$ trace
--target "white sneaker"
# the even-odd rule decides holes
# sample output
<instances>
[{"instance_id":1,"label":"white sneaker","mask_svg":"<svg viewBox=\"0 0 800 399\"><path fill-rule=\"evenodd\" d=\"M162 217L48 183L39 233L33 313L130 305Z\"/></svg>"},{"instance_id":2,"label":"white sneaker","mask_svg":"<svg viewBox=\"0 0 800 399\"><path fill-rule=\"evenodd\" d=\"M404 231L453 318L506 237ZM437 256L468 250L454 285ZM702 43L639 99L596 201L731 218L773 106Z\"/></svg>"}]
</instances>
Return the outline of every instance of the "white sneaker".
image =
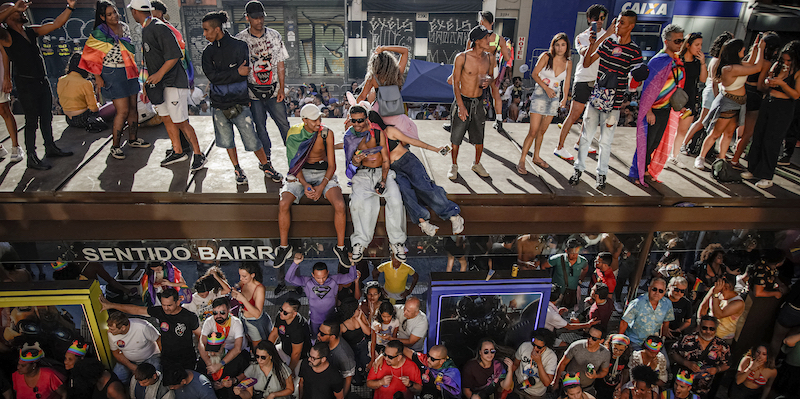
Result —
<instances>
[{"instance_id":1,"label":"white sneaker","mask_svg":"<svg viewBox=\"0 0 800 399\"><path fill-rule=\"evenodd\" d=\"M360 244L354 244L352 247L352 262L356 262L360 261L363 256L364 247Z\"/></svg>"},{"instance_id":2,"label":"white sneaker","mask_svg":"<svg viewBox=\"0 0 800 399\"><path fill-rule=\"evenodd\" d=\"M485 178L489 177L490 175L480 163L476 163L478 164L473 164L471 169L477 174L482 177Z\"/></svg>"},{"instance_id":3,"label":"white sneaker","mask_svg":"<svg viewBox=\"0 0 800 399\"><path fill-rule=\"evenodd\" d=\"M452 231L455 235L459 234L464 231L465 223L464 218L459 215L455 215L450 218L450 219L452 226Z\"/></svg>"},{"instance_id":4,"label":"white sneaker","mask_svg":"<svg viewBox=\"0 0 800 399\"><path fill-rule=\"evenodd\" d=\"M431 236L435 236L438 229L438 226L433 225L427 221L423 221L418 224L421 229L426 235Z\"/></svg>"},{"instance_id":5,"label":"white sneaker","mask_svg":"<svg viewBox=\"0 0 800 399\"><path fill-rule=\"evenodd\" d=\"M4 158L9 154L7 150L1 145L0 146L0 159Z\"/></svg>"},{"instance_id":6,"label":"white sneaker","mask_svg":"<svg viewBox=\"0 0 800 399\"><path fill-rule=\"evenodd\" d=\"M12 147L11 155L9 160L11 161L9 162L16 163L22 161L24 157L23 154L22 148L19 146L15 146L17 147Z\"/></svg>"},{"instance_id":7,"label":"white sneaker","mask_svg":"<svg viewBox=\"0 0 800 399\"><path fill-rule=\"evenodd\" d=\"M597 153L597 149L594 147L590 146L588 152L588 154L595 154ZM579 146L577 143L574 148L575 148L576 151L579 151Z\"/></svg>"},{"instance_id":8,"label":"white sneaker","mask_svg":"<svg viewBox=\"0 0 800 399\"><path fill-rule=\"evenodd\" d=\"M694 168L701 170L704 170L705 168L705 162L703 157L701 156L699 156L695 158L694 163Z\"/></svg>"},{"instance_id":9,"label":"white sneaker","mask_svg":"<svg viewBox=\"0 0 800 399\"><path fill-rule=\"evenodd\" d=\"M554 150L554 154L560 158L566 160L573 160L574 156L570 153L568 151L565 146L560 149L556 149Z\"/></svg>"},{"instance_id":10,"label":"white sneaker","mask_svg":"<svg viewBox=\"0 0 800 399\"><path fill-rule=\"evenodd\" d=\"M683 164L679 159L670 156L668 159L668 162L677 167L682 169L685 168L685 164Z\"/></svg>"},{"instance_id":11,"label":"white sneaker","mask_svg":"<svg viewBox=\"0 0 800 399\"><path fill-rule=\"evenodd\" d=\"M447 174L447 178L451 180L455 180L457 178L458 174L458 165L456 164L452 164Z\"/></svg>"},{"instance_id":12,"label":"white sneaker","mask_svg":"<svg viewBox=\"0 0 800 399\"><path fill-rule=\"evenodd\" d=\"M740 177L745 180L754 179L754 175L750 172L749 171L745 171L740 174Z\"/></svg>"},{"instance_id":13,"label":"white sneaker","mask_svg":"<svg viewBox=\"0 0 800 399\"><path fill-rule=\"evenodd\" d=\"M397 259L401 261L405 261L406 259L405 247L403 243L393 243L395 244L390 244L390 249L393 254Z\"/></svg>"},{"instance_id":14,"label":"white sneaker","mask_svg":"<svg viewBox=\"0 0 800 399\"><path fill-rule=\"evenodd\" d=\"M766 179L762 179L755 184L755 186L759 188L764 189L770 188L773 184L773 181L771 180Z\"/></svg>"}]
</instances>

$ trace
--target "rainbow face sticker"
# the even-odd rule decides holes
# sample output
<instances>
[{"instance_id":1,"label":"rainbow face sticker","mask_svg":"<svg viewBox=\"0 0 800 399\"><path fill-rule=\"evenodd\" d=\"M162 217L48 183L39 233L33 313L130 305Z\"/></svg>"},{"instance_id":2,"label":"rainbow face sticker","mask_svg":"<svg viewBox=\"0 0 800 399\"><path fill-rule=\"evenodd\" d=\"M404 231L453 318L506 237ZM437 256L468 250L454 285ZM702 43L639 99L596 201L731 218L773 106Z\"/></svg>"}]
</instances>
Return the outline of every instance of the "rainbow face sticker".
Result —
<instances>
[{"instance_id":1,"label":"rainbow face sticker","mask_svg":"<svg viewBox=\"0 0 800 399\"><path fill-rule=\"evenodd\" d=\"M51 263L51 267L52 267L54 271L59 271L63 269L67 266L67 262L61 261L58 261Z\"/></svg>"},{"instance_id":2,"label":"rainbow face sticker","mask_svg":"<svg viewBox=\"0 0 800 399\"><path fill-rule=\"evenodd\" d=\"M212 332L207 338L207 343L210 345L219 345L223 344L226 338L226 337L223 333L219 332Z\"/></svg>"},{"instance_id":3,"label":"rainbow face sticker","mask_svg":"<svg viewBox=\"0 0 800 399\"><path fill-rule=\"evenodd\" d=\"M693 384L693 376L689 373L685 371L681 371L676 377L676 380L686 384L691 387Z\"/></svg>"},{"instance_id":4,"label":"rainbow face sticker","mask_svg":"<svg viewBox=\"0 0 800 399\"><path fill-rule=\"evenodd\" d=\"M44 357L44 352L39 349L22 349L20 352L20 361L27 362L34 362L39 360Z\"/></svg>"},{"instance_id":5,"label":"rainbow face sticker","mask_svg":"<svg viewBox=\"0 0 800 399\"><path fill-rule=\"evenodd\" d=\"M72 345L68 348L67 352L72 353L78 356L84 357L86 355L88 347L88 344L80 344L78 340L75 340Z\"/></svg>"},{"instance_id":6,"label":"rainbow face sticker","mask_svg":"<svg viewBox=\"0 0 800 399\"><path fill-rule=\"evenodd\" d=\"M563 380L563 387L567 388L565 387L576 385L580 385L580 379L579 374L581 373L576 373L575 375L571 375L567 374Z\"/></svg>"},{"instance_id":7,"label":"rainbow face sticker","mask_svg":"<svg viewBox=\"0 0 800 399\"><path fill-rule=\"evenodd\" d=\"M659 352L663 346L663 342L653 341L655 340L649 339L645 342L645 348L646 348L650 351L655 352Z\"/></svg>"}]
</instances>

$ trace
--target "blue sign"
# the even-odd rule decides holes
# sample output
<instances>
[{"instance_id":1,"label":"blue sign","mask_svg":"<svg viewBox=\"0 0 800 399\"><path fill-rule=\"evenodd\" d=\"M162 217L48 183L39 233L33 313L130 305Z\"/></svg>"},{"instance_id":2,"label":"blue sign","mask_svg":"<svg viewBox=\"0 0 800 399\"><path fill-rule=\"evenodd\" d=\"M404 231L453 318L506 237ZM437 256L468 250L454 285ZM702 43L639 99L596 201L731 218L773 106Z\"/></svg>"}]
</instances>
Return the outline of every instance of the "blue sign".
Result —
<instances>
[{"instance_id":1,"label":"blue sign","mask_svg":"<svg viewBox=\"0 0 800 399\"><path fill-rule=\"evenodd\" d=\"M673 1L639 1L617 0L615 8L615 15L619 15L621 12L629 10L636 12L638 16L637 21L667 21L672 19L674 10L675 2Z\"/></svg>"}]
</instances>

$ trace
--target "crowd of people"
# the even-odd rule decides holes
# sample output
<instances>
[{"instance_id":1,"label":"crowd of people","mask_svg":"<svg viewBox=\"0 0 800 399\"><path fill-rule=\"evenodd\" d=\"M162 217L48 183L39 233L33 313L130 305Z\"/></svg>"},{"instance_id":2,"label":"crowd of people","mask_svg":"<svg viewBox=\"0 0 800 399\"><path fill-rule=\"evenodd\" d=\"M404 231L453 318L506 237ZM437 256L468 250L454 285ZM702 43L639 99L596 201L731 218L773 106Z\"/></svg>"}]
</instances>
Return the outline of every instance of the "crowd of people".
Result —
<instances>
[{"instance_id":1,"label":"crowd of people","mask_svg":"<svg viewBox=\"0 0 800 399\"><path fill-rule=\"evenodd\" d=\"M695 258L678 234L662 233L667 249L645 266L644 275L650 277L637 286L629 279L631 258L637 242L605 233L596 235L574 235L550 248L547 236L525 235L501 240L506 252L494 251L485 267L506 270L506 266L548 271L553 282L541 326L526 333L527 338L516 347L484 337L468 355L448 352L449 342L430 342L429 323L436 322L424 312L425 302L411 294L419 278L411 266L394 258L363 275L359 264L330 275L326 263L316 262L307 276L298 272L305 256L295 253L285 279L308 298L308 312L303 310L297 294L281 297L276 315L267 314L261 265L255 262L238 263L239 283L231 283L219 267L212 267L193 284L191 291L176 266L164 262L150 263L143 285L146 307L99 298L104 311L108 311L107 334L115 365L110 371L99 362L90 344L79 338L62 354L45 353L38 342L26 342L20 350L16 373L0 390L14 389L18 398L92 397L113 399L188 398L331 398L358 397L371 389L374 398L543 398L717 398L793 397L798 387L800 284L792 283L794 266L782 250L760 246L752 235L730 248L712 242ZM628 288L627 302L620 287ZM588 282L588 296L581 292Z\"/></svg>"}]
</instances>

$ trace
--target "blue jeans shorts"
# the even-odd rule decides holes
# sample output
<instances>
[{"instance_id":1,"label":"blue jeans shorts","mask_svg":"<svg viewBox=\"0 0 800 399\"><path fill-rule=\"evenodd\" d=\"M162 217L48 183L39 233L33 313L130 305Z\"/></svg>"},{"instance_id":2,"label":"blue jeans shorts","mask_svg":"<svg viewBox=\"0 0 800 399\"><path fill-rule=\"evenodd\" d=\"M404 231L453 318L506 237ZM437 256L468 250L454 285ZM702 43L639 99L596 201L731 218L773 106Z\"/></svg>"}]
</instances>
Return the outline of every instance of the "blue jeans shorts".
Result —
<instances>
[{"instance_id":1,"label":"blue jeans shorts","mask_svg":"<svg viewBox=\"0 0 800 399\"><path fill-rule=\"evenodd\" d=\"M230 149L235 148L235 144L233 126L235 125L238 131L246 151L256 151L262 148L262 144L257 138L251 112L249 106L243 106L242 112L232 119L226 118L221 109L216 108L212 108L213 112L214 129L216 142L216 146L220 148Z\"/></svg>"},{"instance_id":2,"label":"blue jeans shorts","mask_svg":"<svg viewBox=\"0 0 800 399\"><path fill-rule=\"evenodd\" d=\"M291 193L295 198L294 203L297 204L304 195L304 187L296 177L288 174L280 191L280 196L285 192ZM324 170L308 169L302 169L303 176L306 182L313 186L319 185L325 177L326 171ZM325 196L329 190L336 187L340 187L337 176L335 174L328 182L324 189L323 196Z\"/></svg>"},{"instance_id":3,"label":"blue jeans shorts","mask_svg":"<svg viewBox=\"0 0 800 399\"><path fill-rule=\"evenodd\" d=\"M125 68L113 68L104 66L102 69L101 76L104 82L104 85L101 89L101 94L104 100L111 100L130 97L139 93L140 88L138 78L128 79L127 77Z\"/></svg>"}]
</instances>

